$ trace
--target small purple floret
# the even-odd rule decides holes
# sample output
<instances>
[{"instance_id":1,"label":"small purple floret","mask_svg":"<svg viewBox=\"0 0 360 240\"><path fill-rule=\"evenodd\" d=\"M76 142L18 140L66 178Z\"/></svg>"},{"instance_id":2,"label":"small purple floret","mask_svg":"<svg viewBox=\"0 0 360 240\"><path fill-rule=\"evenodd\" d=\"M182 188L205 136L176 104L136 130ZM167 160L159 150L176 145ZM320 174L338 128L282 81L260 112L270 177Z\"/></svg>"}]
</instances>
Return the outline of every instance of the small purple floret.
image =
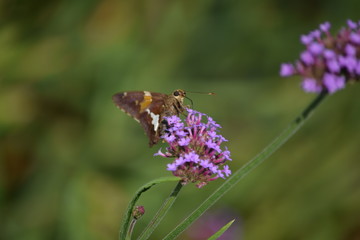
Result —
<instances>
[{"instance_id":1,"label":"small purple floret","mask_svg":"<svg viewBox=\"0 0 360 240\"><path fill-rule=\"evenodd\" d=\"M329 93L333 93L340 89L342 89L345 85L345 80L343 77L339 77L335 75L329 74L325 74L324 77L324 84L326 87Z\"/></svg>"},{"instance_id":2,"label":"small purple floret","mask_svg":"<svg viewBox=\"0 0 360 240\"><path fill-rule=\"evenodd\" d=\"M345 51L347 55L354 56L355 56L357 51L355 47L353 45L349 44L348 43L345 47Z\"/></svg>"},{"instance_id":3,"label":"small purple floret","mask_svg":"<svg viewBox=\"0 0 360 240\"><path fill-rule=\"evenodd\" d=\"M350 29L356 29L357 27L357 23L351 20L347 20L347 23Z\"/></svg>"},{"instance_id":4,"label":"small purple floret","mask_svg":"<svg viewBox=\"0 0 360 240\"><path fill-rule=\"evenodd\" d=\"M284 77L290 76L294 74L295 72L294 66L292 64L284 63L281 66L280 75Z\"/></svg>"},{"instance_id":5,"label":"small purple floret","mask_svg":"<svg viewBox=\"0 0 360 240\"><path fill-rule=\"evenodd\" d=\"M352 42L358 44L360 44L360 33L358 32L356 33L352 32L349 37Z\"/></svg>"},{"instance_id":6,"label":"small purple floret","mask_svg":"<svg viewBox=\"0 0 360 240\"><path fill-rule=\"evenodd\" d=\"M340 70L340 66L337 60L335 59L331 59L327 61L327 67L329 68L330 72L334 73L338 73Z\"/></svg>"},{"instance_id":7,"label":"small purple floret","mask_svg":"<svg viewBox=\"0 0 360 240\"><path fill-rule=\"evenodd\" d=\"M323 24L320 24L320 30L324 32L328 32L330 30L331 26L332 25L328 22L324 22Z\"/></svg>"},{"instance_id":8,"label":"small purple floret","mask_svg":"<svg viewBox=\"0 0 360 240\"><path fill-rule=\"evenodd\" d=\"M310 35L314 37L315 39L320 38L321 35L321 31L317 29L315 30L310 32Z\"/></svg>"},{"instance_id":9,"label":"small purple floret","mask_svg":"<svg viewBox=\"0 0 360 240\"><path fill-rule=\"evenodd\" d=\"M309 50L312 54L317 55L321 54L323 52L324 48L325 47L321 44L316 42L313 43L309 45Z\"/></svg>"},{"instance_id":10,"label":"small purple floret","mask_svg":"<svg viewBox=\"0 0 360 240\"><path fill-rule=\"evenodd\" d=\"M321 92L322 89L321 86L318 85L315 79L307 78L308 79L304 79L303 83L302 81L302 86L305 92L313 92L317 93Z\"/></svg>"},{"instance_id":11,"label":"small purple floret","mask_svg":"<svg viewBox=\"0 0 360 240\"><path fill-rule=\"evenodd\" d=\"M304 44L306 45L310 44L313 40L313 37L310 35L301 35L300 41Z\"/></svg>"},{"instance_id":12,"label":"small purple floret","mask_svg":"<svg viewBox=\"0 0 360 240\"><path fill-rule=\"evenodd\" d=\"M177 167L178 166L174 163L170 164L167 164L167 170L172 171L176 171Z\"/></svg>"},{"instance_id":13,"label":"small purple floret","mask_svg":"<svg viewBox=\"0 0 360 240\"><path fill-rule=\"evenodd\" d=\"M325 49L324 52L324 57L327 59L331 59L336 57L336 53L332 50L328 49Z\"/></svg>"},{"instance_id":14,"label":"small purple floret","mask_svg":"<svg viewBox=\"0 0 360 240\"><path fill-rule=\"evenodd\" d=\"M303 62L307 65L312 65L314 62L314 58L312 54L308 51L305 51L301 53L300 57Z\"/></svg>"}]
</instances>

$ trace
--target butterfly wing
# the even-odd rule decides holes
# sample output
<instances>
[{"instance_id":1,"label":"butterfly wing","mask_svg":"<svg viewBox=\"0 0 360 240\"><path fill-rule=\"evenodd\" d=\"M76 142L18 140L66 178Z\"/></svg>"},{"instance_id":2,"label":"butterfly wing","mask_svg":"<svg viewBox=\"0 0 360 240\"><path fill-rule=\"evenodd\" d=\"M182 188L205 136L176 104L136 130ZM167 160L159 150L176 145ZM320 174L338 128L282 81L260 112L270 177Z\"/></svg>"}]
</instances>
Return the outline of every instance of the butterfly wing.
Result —
<instances>
[{"instance_id":1,"label":"butterfly wing","mask_svg":"<svg viewBox=\"0 0 360 240\"><path fill-rule=\"evenodd\" d=\"M141 124L145 132L149 138L149 145L151 146L157 143L160 139L159 134L161 126L160 123L166 99L167 99L168 95L160 93L154 93L146 91L133 91L131 92L126 92L118 93L113 96L113 100L117 107L132 117Z\"/></svg>"}]
</instances>

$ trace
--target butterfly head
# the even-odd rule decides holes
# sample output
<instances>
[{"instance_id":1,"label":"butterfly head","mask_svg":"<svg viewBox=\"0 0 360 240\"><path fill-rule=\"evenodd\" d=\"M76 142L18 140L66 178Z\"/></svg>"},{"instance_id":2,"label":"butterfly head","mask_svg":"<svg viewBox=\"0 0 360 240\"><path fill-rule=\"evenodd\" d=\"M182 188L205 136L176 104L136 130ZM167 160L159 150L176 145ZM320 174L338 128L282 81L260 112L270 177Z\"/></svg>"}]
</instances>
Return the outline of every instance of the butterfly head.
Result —
<instances>
[{"instance_id":1,"label":"butterfly head","mask_svg":"<svg viewBox=\"0 0 360 240\"><path fill-rule=\"evenodd\" d=\"M172 94L173 97L182 103L183 103L184 98L186 97L186 93L185 91L181 89L176 89L178 90L175 90Z\"/></svg>"}]
</instances>

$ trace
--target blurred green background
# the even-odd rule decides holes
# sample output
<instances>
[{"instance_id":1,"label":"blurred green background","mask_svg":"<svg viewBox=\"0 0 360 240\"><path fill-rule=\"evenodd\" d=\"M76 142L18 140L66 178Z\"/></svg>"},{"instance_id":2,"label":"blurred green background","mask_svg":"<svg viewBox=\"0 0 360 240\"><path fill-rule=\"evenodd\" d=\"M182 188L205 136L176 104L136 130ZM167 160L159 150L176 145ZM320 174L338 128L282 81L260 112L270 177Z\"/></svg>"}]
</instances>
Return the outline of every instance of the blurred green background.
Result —
<instances>
[{"instance_id":1,"label":"blurred green background","mask_svg":"<svg viewBox=\"0 0 360 240\"><path fill-rule=\"evenodd\" d=\"M216 96L189 94L195 109L207 113L223 126L222 133L229 141L227 145L232 153L231 169L237 170L272 140L316 96L303 93L299 87L300 79L281 79L278 74L280 63L295 60L302 49L298 36L316 28L324 21L332 21L333 30L338 30L348 19L359 20L360 1L310 0L293 2L282 0L164 1L99 0L83 1L57 0L1 0L0 8L0 239L116 239L121 219L129 200L137 188L155 178L172 175L166 169L167 160L152 156L162 144L148 149L148 140L139 125L112 105L111 97L115 92L131 90L145 90L168 93L178 88L194 91L214 91ZM240 229L241 234L231 239L360 239L360 116L359 99L360 85L351 85L327 99L310 120L285 146L243 180L209 211L225 209L238 217L232 228ZM185 187L170 213L156 231L152 239L160 239L185 216L204 200L224 180L218 180L201 189L191 185ZM135 236L142 229L175 184L162 184L145 193L140 201L146 208L146 214L135 227ZM195 239L185 233L180 239Z\"/></svg>"}]
</instances>

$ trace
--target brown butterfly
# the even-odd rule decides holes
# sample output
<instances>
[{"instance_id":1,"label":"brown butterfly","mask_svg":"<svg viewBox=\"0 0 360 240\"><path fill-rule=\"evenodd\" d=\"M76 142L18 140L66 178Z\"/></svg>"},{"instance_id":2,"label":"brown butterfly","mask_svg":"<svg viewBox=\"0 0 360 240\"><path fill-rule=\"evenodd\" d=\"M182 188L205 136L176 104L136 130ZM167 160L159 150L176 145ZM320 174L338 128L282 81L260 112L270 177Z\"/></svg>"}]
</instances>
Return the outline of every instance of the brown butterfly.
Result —
<instances>
[{"instance_id":1,"label":"brown butterfly","mask_svg":"<svg viewBox=\"0 0 360 240\"><path fill-rule=\"evenodd\" d=\"M134 91L117 93L112 98L117 107L132 117L141 124L149 138L149 145L152 146L160 141L160 137L166 129L167 123L163 118L166 116L176 115L178 116L186 110L182 102L186 96L185 90L178 89L168 95L167 94L144 91Z\"/></svg>"}]
</instances>

